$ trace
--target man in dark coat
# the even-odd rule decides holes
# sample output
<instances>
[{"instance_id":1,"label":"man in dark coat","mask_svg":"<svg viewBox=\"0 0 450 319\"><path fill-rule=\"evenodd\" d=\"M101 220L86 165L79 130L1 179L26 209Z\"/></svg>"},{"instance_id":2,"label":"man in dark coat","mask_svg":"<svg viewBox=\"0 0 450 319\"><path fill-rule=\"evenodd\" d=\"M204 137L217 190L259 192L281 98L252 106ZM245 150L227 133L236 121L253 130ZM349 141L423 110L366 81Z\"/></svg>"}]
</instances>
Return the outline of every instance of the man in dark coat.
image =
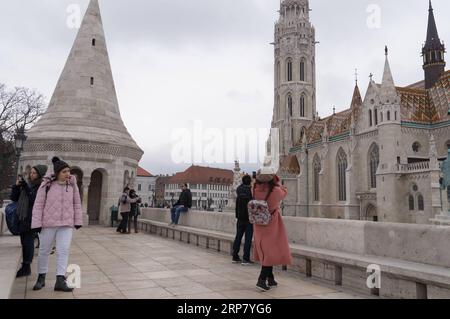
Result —
<instances>
[{"instance_id":1,"label":"man in dark coat","mask_svg":"<svg viewBox=\"0 0 450 319\"><path fill-rule=\"evenodd\" d=\"M12 192L10 198L13 201L18 203L17 208L17 213L19 217L19 225L21 242L22 248L23 260L21 269L18 271L16 277L22 277L31 275L31 265L34 254L34 240L36 236L36 232L31 230L32 212L37 193L42 181L42 179L45 175L47 171L47 166L43 165L37 165L31 169L29 179L30 180L26 181L20 177L12 188Z\"/></svg>"},{"instance_id":2,"label":"man in dark coat","mask_svg":"<svg viewBox=\"0 0 450 319\"><path fill-rule=\"evenodd\" d=\"M251 178L249 175L245 175L242 179L242 184L238 187L236 192L237 194L235 211L237 220L237 231L235 240L233 246L233 263L238 263L242 262L243 266L244 265L254 264L250 259L250 252L252 243L253 231L253 225L249 222L248 213L248 204L253 198L251 187ZM245 233L244 253L243 257L243 261L240 259L239 254L242 239Z\"/></svg>"},{"instance_id":3,"label":"man in dark coat","mask_svg":"<svg viewBox=\"0 0 450 319\"><path fill-rule=\"evenodd\" d=\"M187 184L182 184L181 187L182 191L180 195L179 199L171 210L171 225L175 225L174 226L178 225L179 218L181 213L186 213L192 206L192 195L190 190L188 189Z\"/></svg>"}]
</instances>

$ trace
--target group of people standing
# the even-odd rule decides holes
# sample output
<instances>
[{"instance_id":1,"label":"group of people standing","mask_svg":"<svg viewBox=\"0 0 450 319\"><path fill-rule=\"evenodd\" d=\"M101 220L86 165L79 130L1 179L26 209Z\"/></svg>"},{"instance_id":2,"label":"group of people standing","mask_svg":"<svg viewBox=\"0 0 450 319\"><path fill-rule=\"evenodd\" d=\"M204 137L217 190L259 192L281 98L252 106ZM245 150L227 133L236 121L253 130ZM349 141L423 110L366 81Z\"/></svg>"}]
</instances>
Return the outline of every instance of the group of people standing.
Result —
<instances>
[{"instance_id":1,"label":"group of people standing","mask_svg":"<svg viewBox=\"0 0 450 319\"><path fill-rule=\"evenodd\" d=\"M22 277L31 275L31 266L34 254L34 240L38 233L40 241L38 260L38 279L32 290L41 290L45 285L46 276L48 272L49 257L56 242L57 265L55 291L71 292L73 288L68 287L65 276L68 263L73 230L80 229L83 225L80 194L75 176L70 174L70 166L56 156L52 159L53 167L53 173L47 174L48 167L44 165L37 165L32 168L26 181L21 175L12 189L11 200L17 203L17 212L19 219L20 234L23 258L22 266L17 273L16 277Z\"/></svg>"},{"instance_id":2,"label":"group of people standing","mask_svg":"<svg viewBox=\"0 0 450 319\"><path fill-rule=\"evenodd\" d=\"M235 210L237 221L237 231L233 246L232 259L233 263L241 263L244 265L249 265L253 264L250 258L252 243L253 242L254 260L260 262L261 266L261 270L256 287L266 292L279 284L275 280L273 269L274 266L286 266L292 264L292 257L284 224L282 219L280 206L281 202L287 195L287 189L280 183L280 179L271 168L265 167L252 177L246 174L242 179L242 183L237 189L236 209ZM261 200L266 201L269 210L272 216L269 225L252 225L249 220L248 205L251 200ZM243 260L240 259L239 255L242 239L245 236Z\"/></svg>"},{"instance_id":3,"label":"group of people standing","mask_svg":"<svg viewBox=\"0 0 450 319\"><path fill-rule=\"evenodd\" d=\"M125 187L119 201L118 205L119 209L122 219L116 231L123 234L131 234L131 227L132 219L134 222L134 229L135 233L138 233L138 229L137 220L140 213L140 204L142 203L142 199L137 195L135 190L128 187Z\"/></svg>"}]
</instances>

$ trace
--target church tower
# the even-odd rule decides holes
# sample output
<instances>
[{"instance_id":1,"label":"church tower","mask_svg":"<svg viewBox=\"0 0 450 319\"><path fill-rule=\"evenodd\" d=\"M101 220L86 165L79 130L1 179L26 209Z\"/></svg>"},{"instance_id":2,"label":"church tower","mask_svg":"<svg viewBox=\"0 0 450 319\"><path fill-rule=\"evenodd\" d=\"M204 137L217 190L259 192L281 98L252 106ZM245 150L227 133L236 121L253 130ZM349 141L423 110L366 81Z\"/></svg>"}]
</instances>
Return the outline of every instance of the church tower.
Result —
<instances>
[{"instance_id":1,"label":"church tower","mask_svg":"<svg viewBox=\"0 0 450 319\"><path fill-rule=\"evenodd\" d=\"M315 59L315 30L309 19L310 15L309 0L283 0L280 2L279 19L275 25L275 40L273 44L275 48L275 78L274 93L275 101L272 124L272 128L278 128L280 137L280 155L287 155L291 147L301 142L305 129L315 117L316 111Z\"/></svg>"},{"instance_id":2,"label":"church tower","mask_svg":"<svg viewBox=\"0 0 450 319\"><path fill-rule=\"evenodd\" d=\"M427 33L427 37L426 42L422 49L423 63L423 67L425 74L425 89L429 89L432 88L441 75L444 73L446 64L444 58L445 50L445 46L441 41L439 37L435 20L432 5L431 0L430 0L429 5L429 12Z\"/></svg>"}]
</instances>

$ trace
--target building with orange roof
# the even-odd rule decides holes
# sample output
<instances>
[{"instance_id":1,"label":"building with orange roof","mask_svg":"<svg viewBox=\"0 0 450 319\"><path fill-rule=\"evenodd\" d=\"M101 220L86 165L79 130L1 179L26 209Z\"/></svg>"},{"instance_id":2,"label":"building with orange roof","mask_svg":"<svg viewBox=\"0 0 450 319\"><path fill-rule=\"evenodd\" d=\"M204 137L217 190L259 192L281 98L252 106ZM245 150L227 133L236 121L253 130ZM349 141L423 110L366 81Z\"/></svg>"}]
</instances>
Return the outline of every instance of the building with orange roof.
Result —
<instances>
[{"instance_id":1,"label":"building with orange roof","mask_svg":"<svg viewBox=\"0 0 450 319\"><path fill-rule=\"evenodd\" d=\"M213 209L222 209L228 205L229 196L230 190L233 184L233 171L231 170L207 167L192 165L183 172L180 172L172 176L165 181L165 201L172 204L176 202L181 192L180 185L187 184L192 193L192 198L193 208L198 209L212 208Z\"/></svg>"}]
</instances>

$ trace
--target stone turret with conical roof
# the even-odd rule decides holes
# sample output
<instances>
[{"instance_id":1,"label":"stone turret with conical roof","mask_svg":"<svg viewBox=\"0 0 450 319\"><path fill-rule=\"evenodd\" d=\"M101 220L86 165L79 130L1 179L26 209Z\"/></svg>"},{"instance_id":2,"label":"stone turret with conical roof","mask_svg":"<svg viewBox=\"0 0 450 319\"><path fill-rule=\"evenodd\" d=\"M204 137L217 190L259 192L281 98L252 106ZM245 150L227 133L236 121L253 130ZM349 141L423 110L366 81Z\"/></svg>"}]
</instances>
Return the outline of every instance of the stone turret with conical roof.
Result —
<instances>
[{"instance_id":1,"label":"stone turret with conical roof","mask_svg":"<svg viewBox=\"0 0 450 319\"><path fill-rule=\"evenodd\" d=\"M122 121L109 59L98 0L91 0L64 68L61 74L47 110L40 120L27 133L28 137L21 160L21 167L32 167L37 164L48 164L55 154L73 166L72 173L76 175L83 194L83 207L91 222L106 222L109 208L112 204L117 204L117 200L125 184L132 186L135 173L143 152L130 135Z\"/></svg>"}]
</instances>

